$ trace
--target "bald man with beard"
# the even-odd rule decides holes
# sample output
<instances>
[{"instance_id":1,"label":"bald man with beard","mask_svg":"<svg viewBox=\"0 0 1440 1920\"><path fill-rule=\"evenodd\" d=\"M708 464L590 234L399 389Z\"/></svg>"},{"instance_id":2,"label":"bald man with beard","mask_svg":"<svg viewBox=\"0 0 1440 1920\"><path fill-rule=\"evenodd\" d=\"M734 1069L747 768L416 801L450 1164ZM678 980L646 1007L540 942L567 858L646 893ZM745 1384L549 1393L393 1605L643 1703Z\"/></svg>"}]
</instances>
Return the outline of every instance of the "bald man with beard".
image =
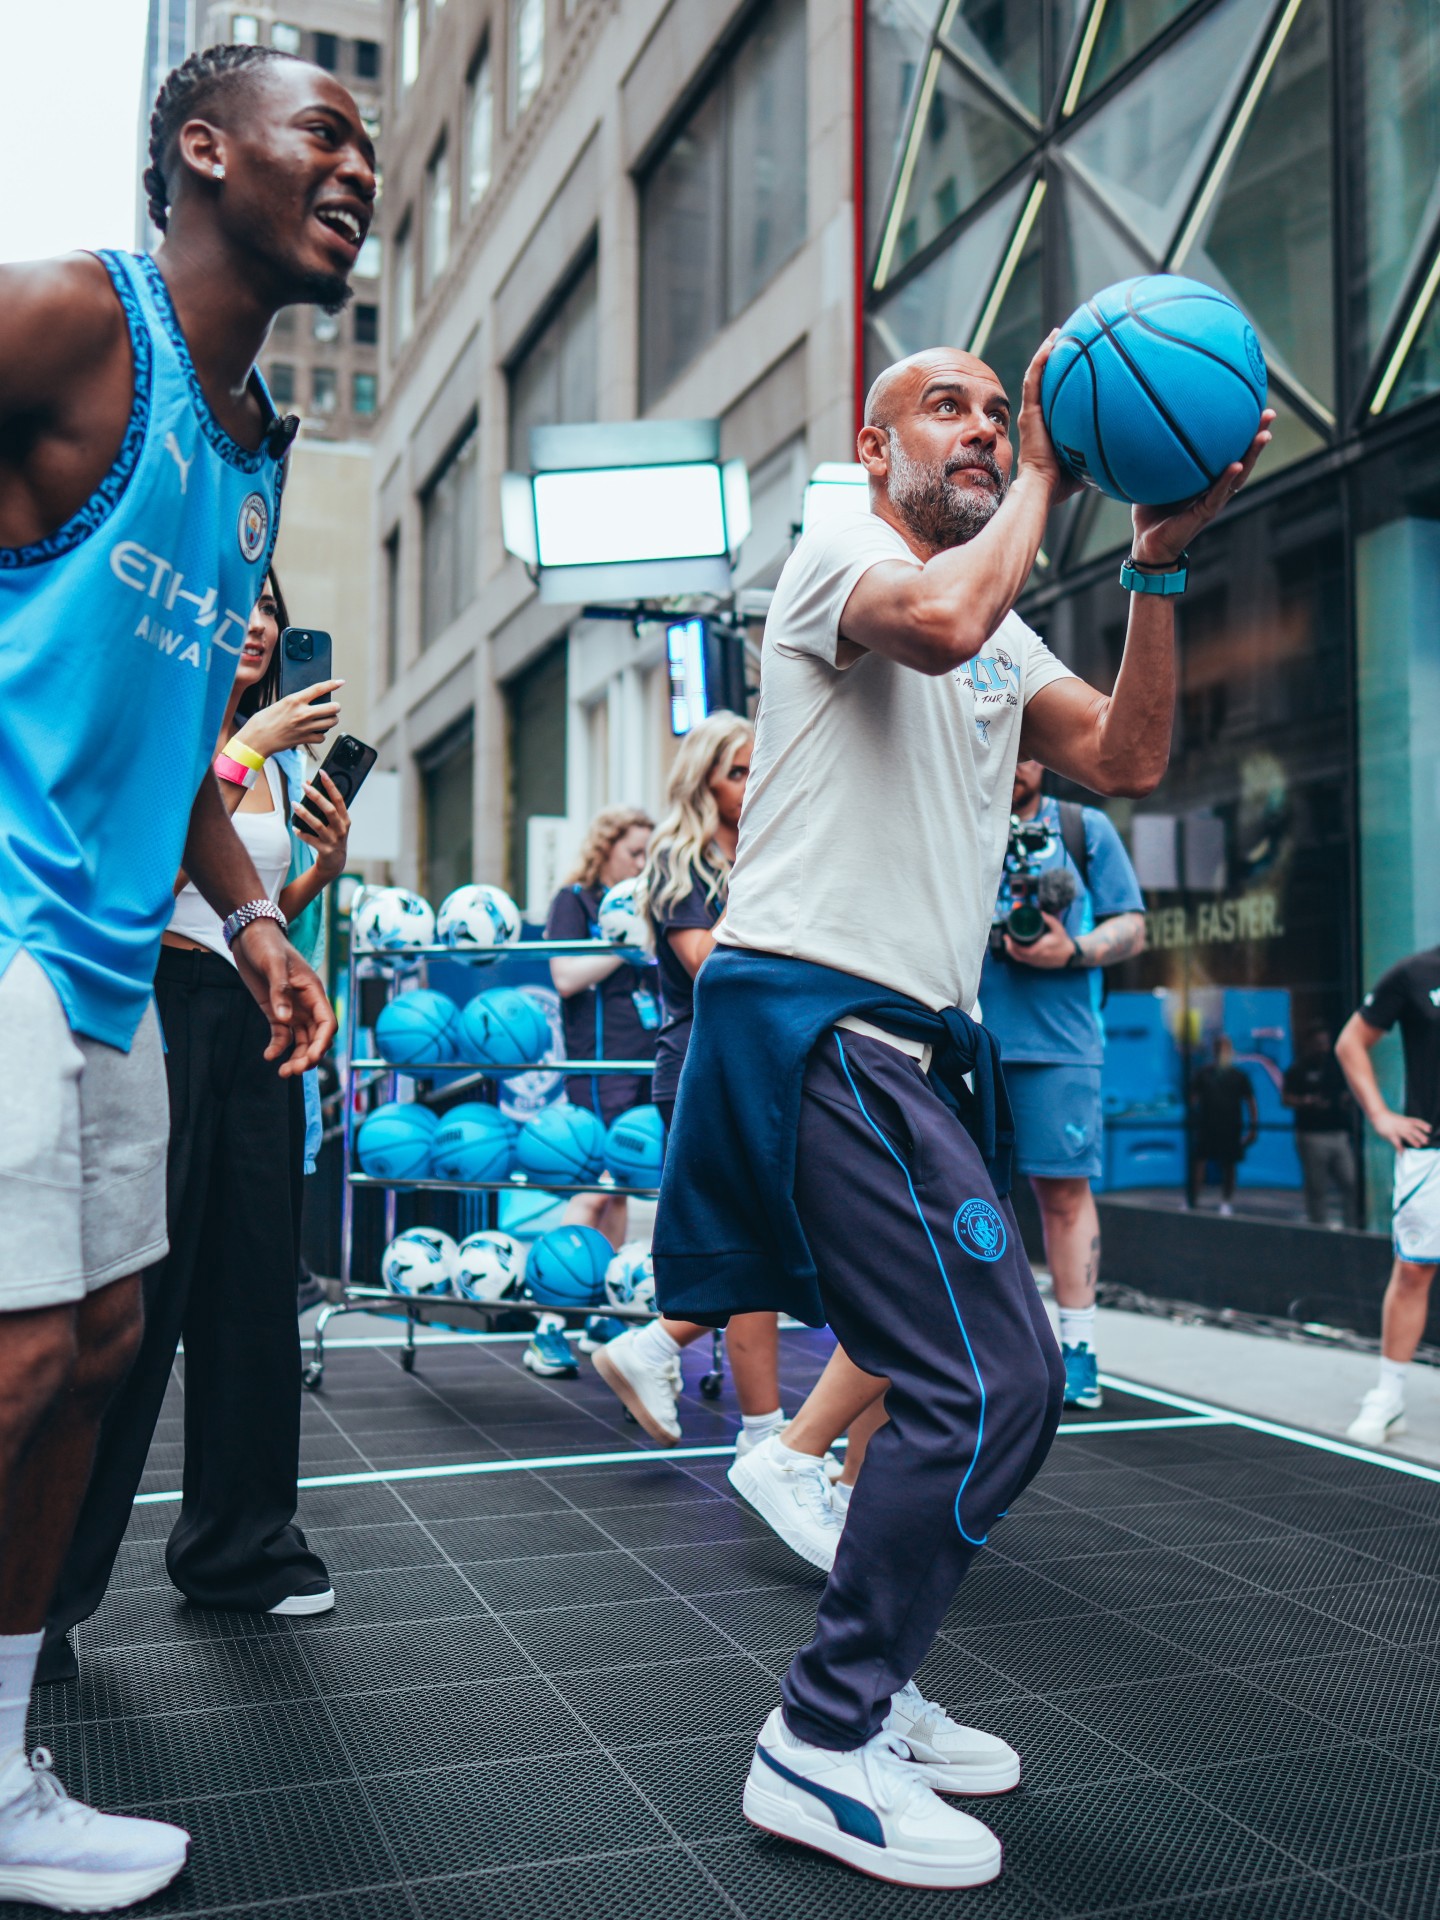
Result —
<instances>
[{"instance_id":1,"label":"bald man with beard","mask_svg":"<svg viewBox=\"0 0 1440 1920\"><path fill-rule=\"evenodd\" d=\"M751 1822L891 1882L940 1888L980 1884L1000 1872L1001 1846L989 1829L939 1796L1005 1792L1019 1783L1020 1758L1000 1736L961 1726L912 1684L974 1554L1044 1460L1058 1422L1065 1375L1019 1239L1008 1195L1008 1105L995 1041L963 1011L973 1006L1006 842L1015 765L1023 755L1103 795L1148 795L1167 766L1175 678L1173 589L1189 543L1248 476L1269 432L1199 500L1174 509L1134 509L1135 569L1124 660L1109 696L1083 683L1015 613L1053 505L1071 490L1041 418L1040 382L1053 334L1025 374L1016 472L1009 399L992 369L967 353L938 347L891 366L871 388L857 451L870 479L870 512L827 522L802 535L780 578L765 632L757 738L724 921L696 987L696 1020L669 1144L654 1247L662 1310L706 1322L769 1306L833 1328L841 1350L831 1384L854 1413L884 1391L889 1418L869 1444L809 1643L796 1655L756 1746L743 1806ZM773 1520L817 1515L826 1490L821 1461L778 1436L763 1443L750 1499Z\"/></svg>"}]
</instances>

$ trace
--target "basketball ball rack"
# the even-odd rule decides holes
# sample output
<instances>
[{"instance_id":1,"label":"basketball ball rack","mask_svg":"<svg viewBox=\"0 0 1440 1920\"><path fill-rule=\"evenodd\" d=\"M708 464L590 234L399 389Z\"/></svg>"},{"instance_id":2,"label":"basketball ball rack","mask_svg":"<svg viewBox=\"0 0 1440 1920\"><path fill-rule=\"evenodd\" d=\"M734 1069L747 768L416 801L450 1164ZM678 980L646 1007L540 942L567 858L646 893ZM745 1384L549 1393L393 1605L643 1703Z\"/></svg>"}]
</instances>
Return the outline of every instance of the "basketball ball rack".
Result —
<instances>
[{"instance_id":1,"label":"basketball ball rack","mask_svg":"<svg viewBox=\"0 0 1440 1920\"><path fill-rule=\"evenodd\" d=\"M499 1103L499 1081L521 1074L553 1074L565 1078L606 1074L653 1075L653 1061L603 1061L547 1056L541 1060L501 1063L460 1060L401 1064L360 1049L361 985L382 981L387 1005L399 997L401 989L427 983L429 963L461 964L478 972L509 958L613 955L616 946L601 940L519 940L496 949L432 944L352 951L350 958L340 1067L344 1174L341 1193L340 1274L342 1298L321 1308L313 1331L311 1356L301 1375L306 1390L318 1390L325 1372L325 1335L332 1320L358 1311L402 1319L406 1334L399 1358L407 1373L416 1367L416 1329L434 1324L461 1331L490 1331L503 1315L558 1312L570 1323L594 1312L629 1321L648 1322L657 1316L645 1309L602 1303L592 1309L525 1296L490 1303L459 1295L406 1295L354 1274L356 1195L371 1192L383 1194L385 1244L397 1234L397 1197L405 1193L478 1196L480 1217L466 1232L497 1228L501 1195L540 1192L561 1200L585 1193L617 1198L657 1198L658 1187L623 1183L604 1173L594 1181L563 1183L516 1173L502 1180L471 1181L428 1178L390 1179L356 1170L355 1134L378 1089L384 1101L398 1100L402 1078L412 1083L415 1103L433 1107L460 1094L482 1094ZM713 1335L711 1368L700 1381L701 1393L718 1399L724 1380L723 1335L718 1328Z\"/></svg>"}]
</instances>

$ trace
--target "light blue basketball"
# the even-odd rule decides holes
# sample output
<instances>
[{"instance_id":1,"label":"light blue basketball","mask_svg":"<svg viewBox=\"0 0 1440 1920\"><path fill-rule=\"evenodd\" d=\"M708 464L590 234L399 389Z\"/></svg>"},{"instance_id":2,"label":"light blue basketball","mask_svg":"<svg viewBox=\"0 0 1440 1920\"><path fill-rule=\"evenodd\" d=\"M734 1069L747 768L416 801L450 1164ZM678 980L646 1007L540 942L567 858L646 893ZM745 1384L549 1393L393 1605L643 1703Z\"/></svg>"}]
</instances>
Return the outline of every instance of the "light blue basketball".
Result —
<instances>
[{"instance_id":1,"label":"light blue basketball","mask_svg":"<svg viewBox=\"0 0 1440 1920\"><path fill-rule=\"evenodd\" d=\"M590 1110L562 1101L542 1110L521 1128L516 1149L516 1165L534 1177L562 1182L578 1183L594 1180L605 1164L606 1133L598 1117Z\"/></svg>"},{"instance_id":2,"label":"light blue basketball","mask_svg":"<svg viewBox=\"0 0 1440 1920\"><path fill-rule=\"evenodd\" d=\"M544 1058L551 1040L550 1026L540 1002L520 989L497 987L478 994L465 1005L459 1016L459 1058L484 1066L492 1065L535 1064Z\"/></svg>"},{"instance_id":3,"label":"light blue basketball","mask_svg":"<svg viewBox=\"0 0 1440 1920\"><path fill-rule=\"evenodd\" d=\"M382 1058L398 1066L441 1065L456 1057L459 1036L458 1010L454 1002L446 995L432 989L419 989L406 993L384 1006L375 1026L376 1043Z\"/></svg>"},{"instance_id":4,"label":"light blue basketball","mask_svg":"<svg viewBox=\"0 0 1440 1920\"><path fill-rule=\"evenodd\" d=\"M422 1179L429 1174L433 1142L438 1123L436 1115L426 1107L413 1103L389 1102L373 1110L361 1122L355 1139L361 1171L378 1179Z\"/></svg>"},{"instance_id":5,"label":"light blue basketball","mask_svg":"<svg viewBox=\"0 0 1440 1920\"><path fill-rule=\"evenodd\" d=\"M608 1239L594 1228L567 1224L543 1234L534 1244L526 1261L525 1292L539 1304L569 1309L582 1309L601 1305L606 1301L605 1274L615 1252Z\"/></svg>"},{"instance_id":6,"label":"light blue basketball","mask_svg":"<svg viewBox=\"0 0 1440 1920\"><path fill-rule=\"evenodd\" d=\"M635 1186L658 1186L664 1150L665 1127L658 1108L653 1105L639 1105L620 1114L611 1125L606 1136L604 1166L618 1181Z\"/></svg>"},{"instance_id":7,"label":"light blue basketball","mask_svg":"<svg viewBox=\"0 0 1440 1920\"><path fill-rule=\"evenodd\" d=\"M518 1129L497 1107L481 1103L465 1103L443 1116L434 1138L432 1156L432 1177L462 1181L493 1181L505 1179L512 1168Z\"/></svg>"},{"instance_id":8,"label":"light blue basketball","mask_svg":"<svg viewBox=\"0 0 1440 1920\"><path fill-rule=\"evenodd\" d=\"M1230 464L1244 457L1257 431L1267 392L1267 369L1257 335L1242 311L1228 297L1200 281L1158 273L1119 282L1083 303L1063 326L1042 375L1042 409L1058 453L1072 473L1115 499L1155 506L1185 501L1208 489Z\"/></svg>"},{"instance_id":9,"label":"light blue basketball","mask_svg":"<svg viewBox=\"0 0 1440 1920\"><path fill-rule=\"evenodd\" d=\"M521 1240L531 1240L562 1224L567 1198L531 1186L501 1192L498 1197L498 1224L501 1231Z\"/></svg>"}]
</instances>

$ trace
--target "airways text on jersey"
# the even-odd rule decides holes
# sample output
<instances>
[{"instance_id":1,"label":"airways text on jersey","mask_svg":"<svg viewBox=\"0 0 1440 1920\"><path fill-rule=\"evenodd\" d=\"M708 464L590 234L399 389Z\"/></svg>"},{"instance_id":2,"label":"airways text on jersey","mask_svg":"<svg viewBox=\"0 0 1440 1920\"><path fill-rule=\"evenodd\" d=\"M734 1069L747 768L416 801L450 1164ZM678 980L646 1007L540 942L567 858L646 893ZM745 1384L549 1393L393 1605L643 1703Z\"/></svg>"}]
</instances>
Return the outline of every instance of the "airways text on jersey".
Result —
<instances>
[{"instance_id":1,"label":"airways text on jersey","mask_svg":"<svg viewBox=\"0 0 1440 1920\"><path fill-rule=\"evenodd\" d=\"M199 594L185 587L185 576L168 560L132 540L118 542L110 555L110 568L115 578L155 605L141 614L134 635L188 665L207 671L211 646L239 656L248 618L232 609L220 611L217 588L212 585ZM175 615L178 624L172 627L160 615ZM190 603L189 609L180 606L181 601Z\"/></svg>"}]
</instances>

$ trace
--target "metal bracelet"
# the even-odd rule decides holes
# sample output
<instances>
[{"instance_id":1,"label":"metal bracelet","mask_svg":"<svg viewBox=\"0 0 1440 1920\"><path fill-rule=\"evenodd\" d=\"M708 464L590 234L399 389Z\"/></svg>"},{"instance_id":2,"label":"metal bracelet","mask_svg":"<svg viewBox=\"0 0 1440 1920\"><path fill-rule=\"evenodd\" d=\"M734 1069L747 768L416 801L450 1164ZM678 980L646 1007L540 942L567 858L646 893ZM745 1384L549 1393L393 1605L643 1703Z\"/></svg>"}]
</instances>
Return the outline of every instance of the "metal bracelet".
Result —
<instances>
[{"instance_id":1,"label":"metal bracelet","mask_svg":"<svg viewBox=\"0 0 1440 1920\"><path fill-rule=\"evenodd\" d=\"M221 930L228 950L232 946L235 939L247 926L260 919L268 919L277 923L283 933L288 929L288 923L286 917L278 906L267 897L245 903L237 908L223 921Z\"/></svg>"}]
</instances>

